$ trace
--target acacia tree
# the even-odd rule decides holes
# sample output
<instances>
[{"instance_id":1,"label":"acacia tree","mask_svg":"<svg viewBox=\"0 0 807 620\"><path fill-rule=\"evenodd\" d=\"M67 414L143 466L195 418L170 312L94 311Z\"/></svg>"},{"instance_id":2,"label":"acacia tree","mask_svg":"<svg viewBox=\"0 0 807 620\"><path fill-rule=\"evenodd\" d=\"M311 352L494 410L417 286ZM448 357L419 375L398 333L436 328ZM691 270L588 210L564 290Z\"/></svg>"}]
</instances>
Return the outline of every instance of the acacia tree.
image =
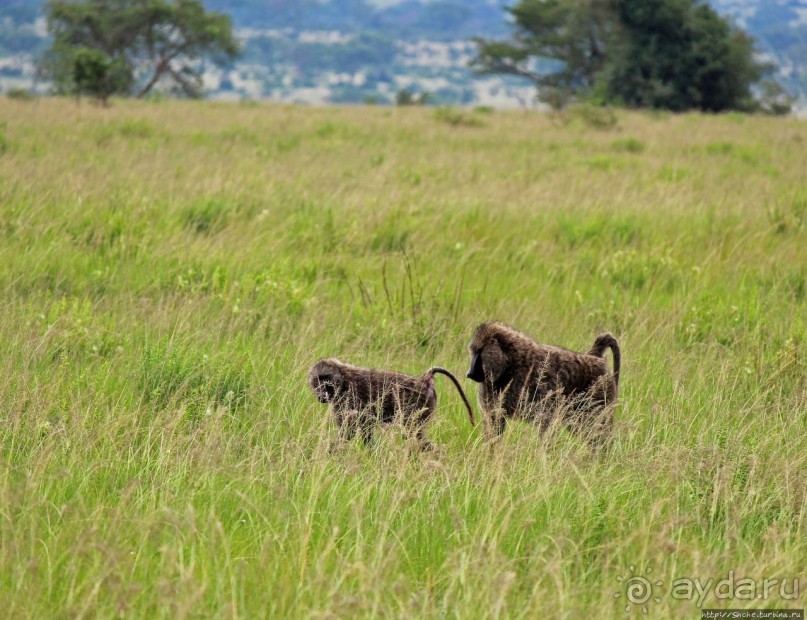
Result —
<instances>
[{"instance_id":1,"label":"acacia tree","mask_svg":"<svg viewBox=\"0 0 807 620\"><path fill-rule=\"evenodd\" d=\"M151 75L138 93L138 97L144 97L163 77L168 77L187 96L199 96L202 86L202 76L199 66L199 60L206 57L218 64L225 64L239 55L239 47L233 35L231 19L226 15L206 12L199 0L178 0L174 2L152 0L145 20L142 41L142 61L151 68Z\"/></svg>"},{"instance_id":2,"label":"acacia tree","mask_svg":"<svg viewBox=\"0 0 807 620\"><path fill-rule=\"evenodd\" d=\"M663 108L677 111L693 109L715 112L731 109L753 111L757 106L752 94L752 85L757 84L772 68L755 60L754 41L749 35L735 28L707 5L691 0L615 0L614 5L627 36L624 47L613 58L603 84L604 90L611 98L631 107Z\"/></svg>"},{"instance_id":3,"label":"acacia tree","mask_svg":"<svg viewBox=\"0 0 807 620\"><path fill-rule=\"evenodd\" d=\"M127 88L131 81L131 75L127 68L120 59L112 60L105 54L97 49L82 48L76 51L73 61L73 79L76 90L76 95L87 94L93 97L103 105L107 106L109 97L120 90Z\"/></svg>"},{"instance_id":4,"label":"acacia tree","mask_svg":"<svg viewBox=\"0 0 807 620\"><path fill-rule=\"evenodd\" d=\"M755 60L754 40L720 16L702 0L522 0L508 10L514 18L515 31L511 42L478 40L478 53L473 63L481 72L510 74L527 78L538 86L539 97L559 108L573 98L590 97L604 103L677 110L698 109L715 112L730 109L749 110L762 109L752 94L755 87L771 68Z\"/></svg>"},{"instance_id":5,"label":"acacia tree","mask_svg":"<svg viewBox=\"0 0 807 620\"><path fill-rule=\"evenodd\" d=\"M477 57L471 62L480 72L512 75L528 79L536 85L540 99L559 108L574 96L591 92L605 64L619 29L617 17L608 2L601 0L523 0L514 6L504 9L511 14L515 31L511 41L493 41L477 38Z\"/></svg>"},{"instance_id":6,"label":"acacia tree","mask_svg":"<svg viewBox=\"0 0 807 620\"><path fill-rule=\"evenodd\" d=\"M199 0L49 0L46 6L49 30L53 37L53 43L43 58L42 67L54 80L55 88L58 93L102 92L110 94L145 96L161 83L188 96L195 97L201 95L203 60L208 59L217 64L224 64L233 60L240 53L230 18L223 14L206 11ZM92 60L91 71L86 71L88 58ZM114 69L114 75L103 70L105 66ZM85 78L82 85L77 78L80 73ZM98 81L91 86L86 82L94 78Z\"/></svg>"}]
</instances>

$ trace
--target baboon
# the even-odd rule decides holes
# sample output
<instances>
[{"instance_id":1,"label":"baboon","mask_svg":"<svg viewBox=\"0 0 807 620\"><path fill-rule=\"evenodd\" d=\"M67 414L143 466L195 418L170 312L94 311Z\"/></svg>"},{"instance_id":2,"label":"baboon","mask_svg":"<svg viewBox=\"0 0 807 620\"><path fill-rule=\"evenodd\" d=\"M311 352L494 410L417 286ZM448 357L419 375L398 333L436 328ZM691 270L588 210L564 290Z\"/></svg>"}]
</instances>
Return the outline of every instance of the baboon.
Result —
<instances>
[{"instance_id":1,"label":"baboon","mask_svg":"<svg viewBox=\"0 0 807 620\"><path fill-rule=\"evenodd\" d=\"M613 334L605 333L597 337L591 349L586 353L580 353L555 346L539 344L526 335L499 323L487 322L478 326L470 344L471 362L467 377L479 383L479 401L484 416L490 423L492 432L497 436L503 433L507 418L525 419L536 423L543 433L558 417L571 430L586 437L594 445L600 445L609 437L613 427L613 409L616 400L621 358L619 345ZM613 358L613 373L609 373L604 357L606 349L611 349Z\"/></svg>"},{"instance_id":2,"label":"baboon","mask_svg":"<svg viewBox=\"0 0 807 620\"><path fill-rule=\"evenodd\" d=\"M437 398L433 376L438 373L448 376L456 387L466 406L472 426L476 426L472 408L459 382L452 373L442 367L433 367L420 377L392 371L362 368L331 358L318 360L311 368L308 378L309 385L320 402L330 404L332 418L343 440L351 440L358 432L366 445L371 445L375 424L389 424L398 420L406 427L414 431L421 449L430 449L431 445L425 437L423 427L436 408Z\"/></svg>"}]
</instances>

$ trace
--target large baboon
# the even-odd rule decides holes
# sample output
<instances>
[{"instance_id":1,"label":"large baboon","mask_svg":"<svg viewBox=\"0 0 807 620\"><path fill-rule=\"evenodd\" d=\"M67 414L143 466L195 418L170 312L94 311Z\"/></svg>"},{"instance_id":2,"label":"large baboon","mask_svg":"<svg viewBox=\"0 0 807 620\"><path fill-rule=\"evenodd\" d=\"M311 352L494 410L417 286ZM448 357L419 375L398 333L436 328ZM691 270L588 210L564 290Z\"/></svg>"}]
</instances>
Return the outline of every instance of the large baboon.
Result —
<instances>
[{"instance_id":1,"label":"large baboon","mask_svg":"<svg viewBox=\"0 0 807 620\"><path fill-rule=\"evenodd\" d=\"M435 411L437 400L434 379L435 373L444 374L452 380L466 405L472 426L475 422L471 406L462 388L454 375L444 368L434 367L421 376L414 376L392 371L362 368L346 363L334 358L318 360L310 370L308 379L310 387L320 402L330 404L332 418L344 440L351 440L358 432L367 446L372 442L375 424L388 424L397 421L414 431L422 449L427 449L432 446L425 438L423 426Z\"/></svg>"},{"instance_id":2,"label":"large baboon","mask_svg":"<svg viewBox=\"0 0 807 620\"><path fill-rule=\"evenodd\" d=\"M483 413L495 435L500 435L504 430L507 418L525 419L536 423L543 432L558 418L572 430L585 436L594 444L600 444L610 435L613 425L613 410L617 395L621 356L617 340L609 332L598 336L589 353L579 353L555 346L539 344L526 335L499 323L487 322L478 326L470 344L471 365L467 377L479 383L479 400ZM612 350L614 371L610 374L604 359L605 349Z\"/></svg>"}]
</instances>

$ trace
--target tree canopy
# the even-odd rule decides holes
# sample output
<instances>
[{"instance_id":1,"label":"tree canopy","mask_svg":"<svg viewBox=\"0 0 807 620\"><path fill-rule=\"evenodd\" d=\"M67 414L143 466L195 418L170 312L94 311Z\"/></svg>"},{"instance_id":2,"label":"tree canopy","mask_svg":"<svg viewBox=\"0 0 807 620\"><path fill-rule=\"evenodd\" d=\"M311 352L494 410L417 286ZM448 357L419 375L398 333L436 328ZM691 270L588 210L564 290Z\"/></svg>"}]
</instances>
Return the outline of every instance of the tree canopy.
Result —
<instances>
[{"instance_id":1,"label":"tree canopy","mask_svg":"<svg viewBox=\"0 0 807 620\"><path fill-rule=\"evenodd\" d=\"M170 89L194 98L201 94L203 65L205 59L223 65L237 57L239 50L230 18L223 14L206 11L200 0L50 0L46 6L48 28L53 37L53 43L44 56L42 64L44 71L53 78L57 92L65 94L89 94L103 101L113 94L144 96L162 82Z\"/></svg>"},{"instance_id":2,"label":"tree canopy","mask_svg":"<svg viewBox=\"0 0 807 620\"><path fill-rule=\"evenodd\" d=\"M587 97L606 103L675 110L697 109L715 112L732 109L751 110L758 108L752 90L771 68L756 60L753 40L700 0L522 0L508 10L513 17L514 33L510 41L477 40L478 52L473 64L482 72L516 75L529 79L536 84L541 99L558 108L574 98Z\"/></svg>"}]
</instances>

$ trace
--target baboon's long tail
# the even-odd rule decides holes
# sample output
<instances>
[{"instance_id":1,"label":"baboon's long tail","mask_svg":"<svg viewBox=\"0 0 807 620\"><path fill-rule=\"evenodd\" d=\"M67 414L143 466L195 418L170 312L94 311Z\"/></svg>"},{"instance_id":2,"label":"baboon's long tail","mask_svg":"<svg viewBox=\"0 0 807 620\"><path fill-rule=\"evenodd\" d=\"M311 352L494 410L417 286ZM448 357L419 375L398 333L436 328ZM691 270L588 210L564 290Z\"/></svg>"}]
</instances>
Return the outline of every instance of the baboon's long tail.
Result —
<instances>
[{"instance_id":1,"label":"baboon's long tail","mask_svg":"<svg viewBox=\"0 0 807 620\"><path fill-rule=\"evenodd\" d=\"M603 357L606 349L610 348L613 356L614 378L615 384L618 388L621 358L620 348L617 340L611 333L607 332L598 336L588 354L599 357Z\"/></svg>"},{"instance_id":2,"label":"baboon's long tail","mask_svg":"<svg viewBox=\"0 0 807 620\"><path fill-rule=\"evenodd\" d=\"M467 409L470 421L472 426L475 426L475 419L471 405L468 399L456 377L449 371L441 367L433 367L429 370L429 374L439 373L449 377L456 387Z\"/></svg>"}]
</instances>

